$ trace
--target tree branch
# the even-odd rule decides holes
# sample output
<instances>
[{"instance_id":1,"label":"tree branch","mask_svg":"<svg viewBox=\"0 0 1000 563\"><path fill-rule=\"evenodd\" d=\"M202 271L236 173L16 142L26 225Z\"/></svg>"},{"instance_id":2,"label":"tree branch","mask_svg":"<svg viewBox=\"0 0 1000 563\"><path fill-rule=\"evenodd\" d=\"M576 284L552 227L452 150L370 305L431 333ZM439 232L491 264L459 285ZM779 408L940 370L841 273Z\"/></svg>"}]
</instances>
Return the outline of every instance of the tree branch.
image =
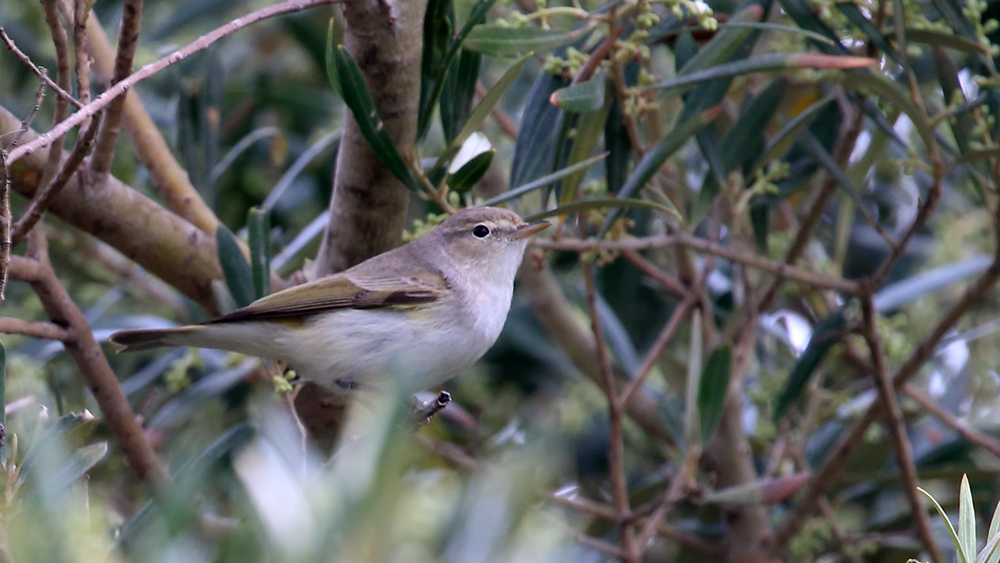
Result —
<instances>
[{"instance_id":1,"label":"tree branch","mask_svg":"<svg viewBox=\"0 0 1000 563\"><path fill-rule=\"evenodd\" d=\"M386 131L402 155L413 155L416 134L421 62L422 24L427 0L354 0L343 5L345 23L344 42L346 49L358 62ZM314 275L320 277L343 270L398 245L404 224L409 192L401 182L383 165L362 136L352 115L345 111L342 138L337 158L336 176L329 206L330 219L317 256Z\"/></svg>"}]
</instances>

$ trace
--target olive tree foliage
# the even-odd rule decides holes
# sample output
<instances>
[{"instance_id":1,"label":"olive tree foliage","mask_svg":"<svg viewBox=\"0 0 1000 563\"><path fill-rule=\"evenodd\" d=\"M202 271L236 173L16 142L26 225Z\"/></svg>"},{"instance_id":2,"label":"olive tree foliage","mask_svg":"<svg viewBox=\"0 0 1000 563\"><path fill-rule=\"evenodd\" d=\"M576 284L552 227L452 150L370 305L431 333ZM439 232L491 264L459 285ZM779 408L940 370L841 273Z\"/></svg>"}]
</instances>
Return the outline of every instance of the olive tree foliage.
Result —
<instances>
[{"instance_id":1,"label":"olive tree foliage","mask_svg":"<svg viewBox=\"0 0 1000 563\"><path fill-rule=\"evenodd\" d=\"M294 0L268 6L244 2L42 0L0 3L0 171L0 262L4 416L0 416L0 560L429 561L586 561L971 560L979 537L996 537L993 507L971 499L996 498L997 282L1000 277L1000 97L994 5L972 1L632 0L618 2ZM117 356L104 343L113 330L202 321L284 287L341 270L422 234L460 207L496 204L555 224L528 248L504 333L482 361L445 387L454 401L415 430L408 400L360 392L349 407L309 386L291 385L280 365L209 350L169 350ZM930 511L918 487L931 492L942 514L961 503L957 531ZM989 542L979 558L995 561Z\"/></svg>"}]
</instances>

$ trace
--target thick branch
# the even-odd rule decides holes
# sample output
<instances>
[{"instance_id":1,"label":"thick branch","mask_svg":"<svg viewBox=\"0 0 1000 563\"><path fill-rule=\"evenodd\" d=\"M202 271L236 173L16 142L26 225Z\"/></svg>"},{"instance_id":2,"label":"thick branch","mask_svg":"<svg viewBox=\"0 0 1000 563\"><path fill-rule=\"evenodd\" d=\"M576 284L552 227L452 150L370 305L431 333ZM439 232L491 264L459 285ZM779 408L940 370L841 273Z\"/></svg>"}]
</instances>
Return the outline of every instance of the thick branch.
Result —
<instances>
[{"instance_id":1,"label":"thick branch","mask_svg":"<svg viewBox=\"0 0 1000 563\"><path fill-rule=\"evenodd\" d=\"M412 154L415 141L419 94L422 23L427 0L354 0L343 4L345 22L344 43L347 50L358 62L372 95L385 129L403 155ZM337 171L329 207L330 220L317 257L315 273L317 277L340 271L398 245L404 223L409 194L404 185L383 166L362 136L350 112L345 112L343 134L337 159Z\"/></svg>"},{"instance_id":2,"label":"thick branch","mask_svg":"<svg viewBox=\"0 0 1000 563\"><path fill-rule=\"evenodd\" d=\"M88 186L80 181L81 174L72 177L51 203L49 210L64 221L102 240L210 311L217 309L210 281L222 278L214 239L113 177L99 186ZM30 198L39 187L39 182L49 151L41 149L26 156L10 167L13 190ZM13 130L21 122L0 106L0 130ZM37 140L37 134L31 131L25 134L31 143Z\"/></svg>"}]
</instances>

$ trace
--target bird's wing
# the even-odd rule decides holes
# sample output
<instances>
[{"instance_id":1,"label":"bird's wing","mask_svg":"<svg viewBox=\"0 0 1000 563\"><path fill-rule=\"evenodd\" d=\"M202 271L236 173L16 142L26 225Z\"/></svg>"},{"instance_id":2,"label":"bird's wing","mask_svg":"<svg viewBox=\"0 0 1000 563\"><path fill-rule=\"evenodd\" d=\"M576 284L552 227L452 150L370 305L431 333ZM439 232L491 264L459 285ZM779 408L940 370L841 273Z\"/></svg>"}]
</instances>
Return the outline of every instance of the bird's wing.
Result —
<instances>
[{"instance_id":1,"label":"bird's wing","mask_svg":"<svg viewBox=\"0 0 1000 563\"><path fill-rule=\"evenodd\" d=\"M217 323L302 317L337 309L402 309L437 301L448 288L448 283L439 273L421 274L405 277L366 277L354 279L343 274L332 276L287 289L263 298L245 307L207 322Z\"/></svg>"}]
</instances>

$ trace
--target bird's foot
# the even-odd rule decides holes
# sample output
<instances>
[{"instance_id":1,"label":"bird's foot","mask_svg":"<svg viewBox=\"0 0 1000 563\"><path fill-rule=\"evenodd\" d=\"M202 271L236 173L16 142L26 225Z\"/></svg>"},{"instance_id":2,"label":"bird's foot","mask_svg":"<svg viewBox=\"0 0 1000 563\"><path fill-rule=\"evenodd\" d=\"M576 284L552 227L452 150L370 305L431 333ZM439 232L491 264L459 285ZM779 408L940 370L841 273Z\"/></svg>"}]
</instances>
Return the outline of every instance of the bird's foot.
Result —
<instances>
[{"instance_id":1,"label":"bird's foot","mask_svg":"<svg viewBox=\"0 0 1000 563\"><path fill-rule=\"evenodd\" d=\"M446 391L440 391L435 399L428 401L422 401L414 396L411 401L412 409L408 417L408 426L414 431L430 422L433 417L450 403L452 399L450 394Z\"/></svg>"}]
</instances>

